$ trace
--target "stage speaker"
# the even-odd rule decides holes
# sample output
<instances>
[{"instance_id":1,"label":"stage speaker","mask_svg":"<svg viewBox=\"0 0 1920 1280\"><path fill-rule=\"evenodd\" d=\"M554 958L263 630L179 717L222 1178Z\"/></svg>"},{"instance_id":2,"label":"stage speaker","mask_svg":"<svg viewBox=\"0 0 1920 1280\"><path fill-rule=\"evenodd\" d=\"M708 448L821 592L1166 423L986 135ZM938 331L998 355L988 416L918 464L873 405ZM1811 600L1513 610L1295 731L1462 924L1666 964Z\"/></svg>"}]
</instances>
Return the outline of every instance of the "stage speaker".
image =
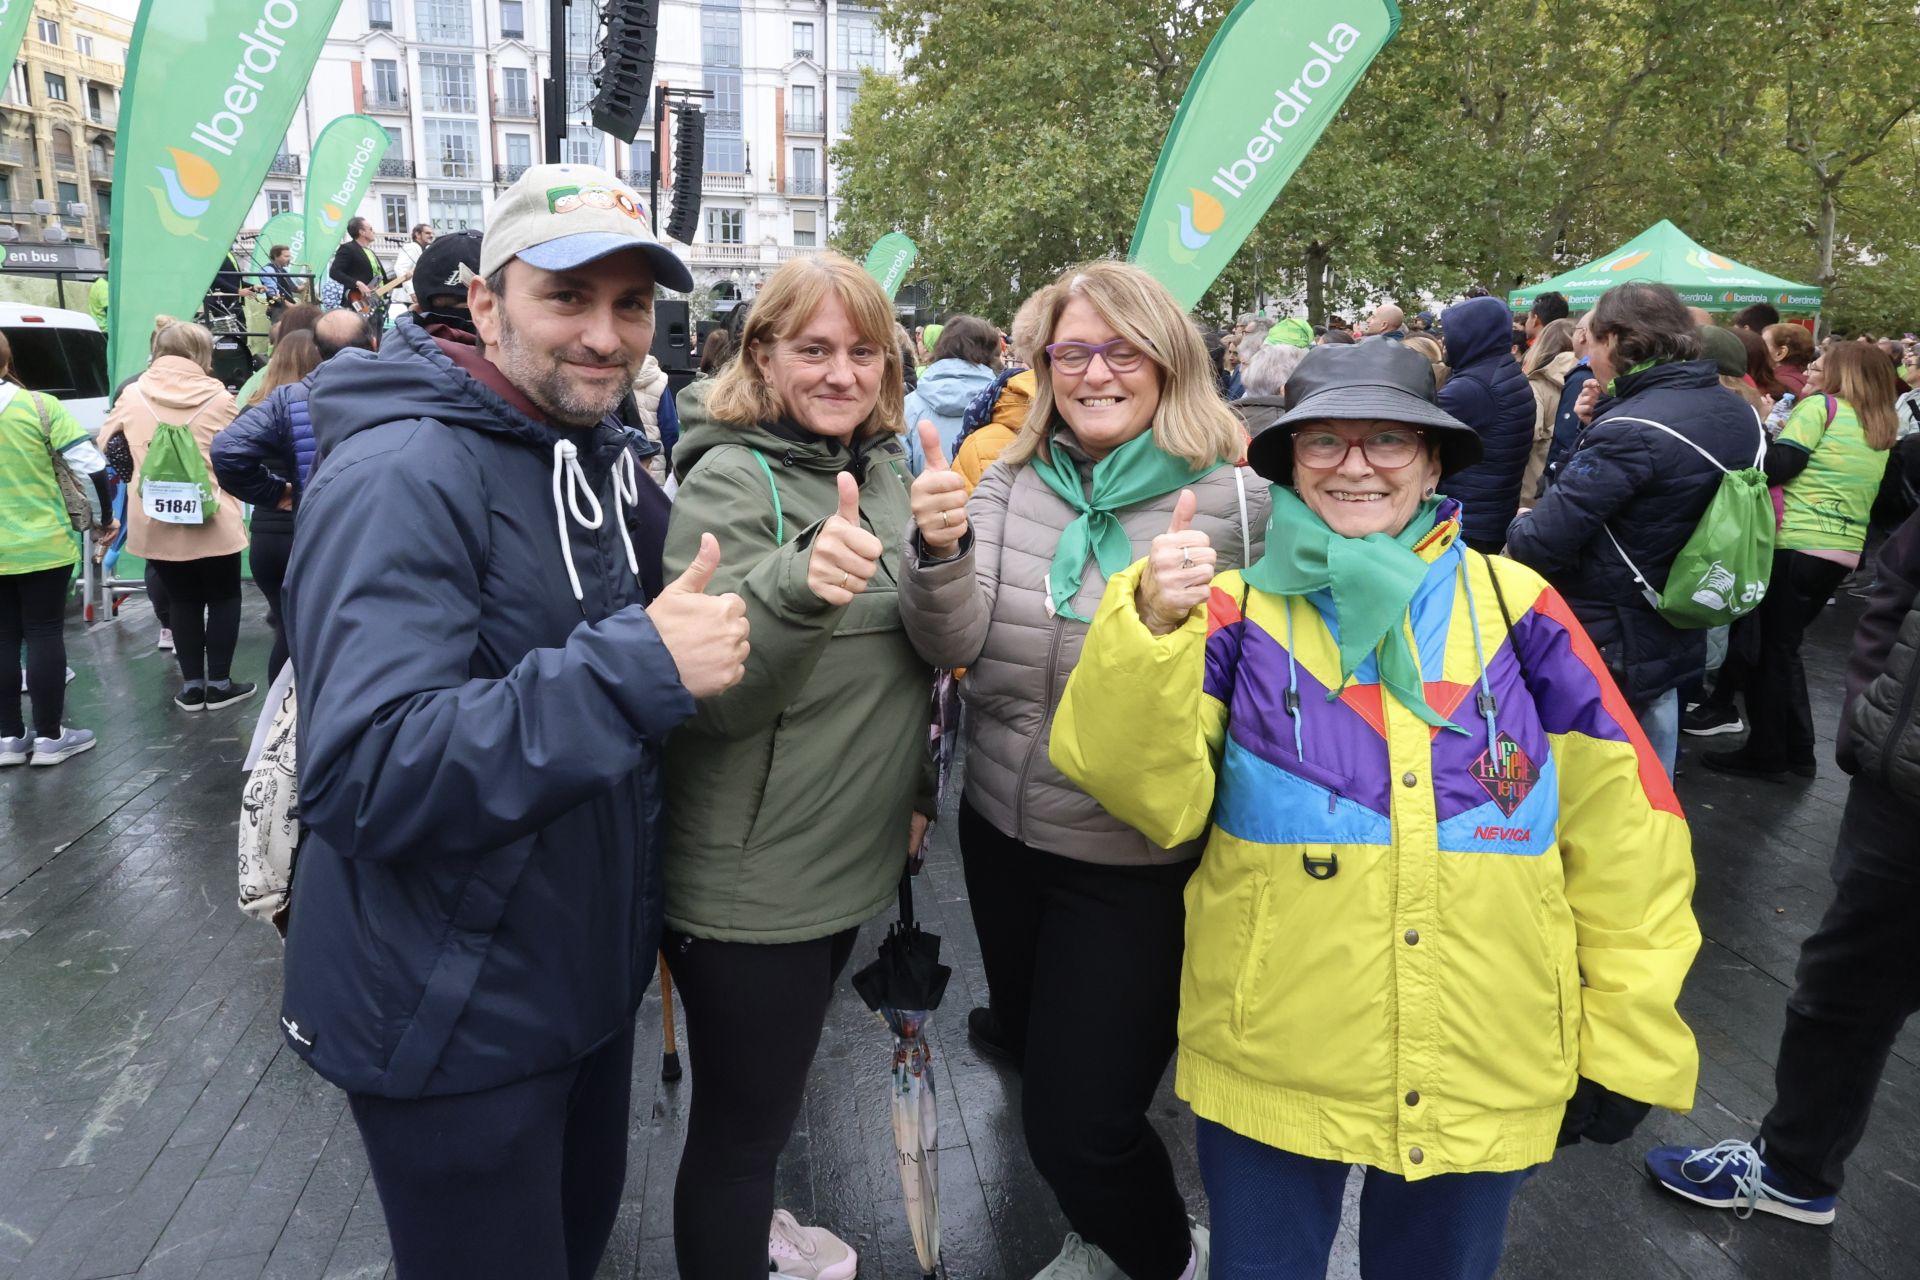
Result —
<instances>
[{"instance_id":1,"label":"stage speaker","mask_svg":"<svg viewBox=\"0 0 1920 1280\"><path fill-rule=\"evenodd\" d=\"M656 325L652 348L652 353L664 371L672 372L692 370L690 335L689 304L684 300L658 300L656 304Z\"/></svg>"},{"instance_id":2,"label":"stage speaker","mask_svg":"<svg viewBox=\"0 0 1920 1280\"><path fill-rule=\"evenodd\" d=\"M606 0L605 31L598 50L596 91L589 108L593 126L630 144L646 122L656 51L659 0Z\"/></svg>"},{"instance_id":3,"label":"stage speaker","mask_svg":"<svg viewBox=\"0 0 1920 1280\"><path fill-rule=\"evenodd\" d=\"M704 166L705 112L697 107L682 106L677 113L679 118L675 150L672 207L666 230L671 238L683 244L691 244L697 231Z\"/></svg>"}]
</instances>

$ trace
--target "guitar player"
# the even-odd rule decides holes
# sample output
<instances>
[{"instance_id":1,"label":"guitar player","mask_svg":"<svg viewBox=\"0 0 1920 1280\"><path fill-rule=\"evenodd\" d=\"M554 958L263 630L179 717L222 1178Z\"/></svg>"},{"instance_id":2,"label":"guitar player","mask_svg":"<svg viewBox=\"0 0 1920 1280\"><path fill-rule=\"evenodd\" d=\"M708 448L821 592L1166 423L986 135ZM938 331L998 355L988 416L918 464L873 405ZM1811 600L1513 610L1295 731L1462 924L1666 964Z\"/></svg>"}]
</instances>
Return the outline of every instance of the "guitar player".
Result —
<instances>
[{"instance_id":1,"label":"guitar player","mask_svg":"<svg viewBox=\"0 0 1920 1280\"><path fill-rule=\"evenodd\" d=\"M328 270L328 278L341 291L338 305L352 307L378 322L382 321L386 306L385 295L405 278L391 278L373 250L374 232L368 219L357 216L348 222L348 237L337 249Z\"/></svg>"}]
</instances>

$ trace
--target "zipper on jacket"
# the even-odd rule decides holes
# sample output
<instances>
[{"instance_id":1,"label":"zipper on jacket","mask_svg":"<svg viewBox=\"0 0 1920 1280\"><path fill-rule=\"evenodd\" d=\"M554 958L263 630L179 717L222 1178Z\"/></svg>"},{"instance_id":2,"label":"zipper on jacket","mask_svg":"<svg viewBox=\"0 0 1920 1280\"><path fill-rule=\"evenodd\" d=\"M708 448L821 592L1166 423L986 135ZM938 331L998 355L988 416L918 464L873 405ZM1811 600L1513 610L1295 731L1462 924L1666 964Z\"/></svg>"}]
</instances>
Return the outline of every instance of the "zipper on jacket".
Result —
<instances>
[{"instance_id":1,"label":"zipper on jacket","mask_svg":"<svg viewBox=\"0 0 1920 1280\"><path fill-rule=\"evenodd\" d=\"M1061 644L1064 634L1065 618L1055 614L1047 662L1046 685L1042 707L1043 719L1040 731L1031 741L1017 781L1016 822L1017 838L1023 843L1030 843L1025 823L1025 816L1028 792L1035 754L1042 742L1048 738L1055 705L1055 682Z\"/></svg>"},{"instance_id":2,"label":"zipper on jacket","mask_svg":"<svg viewBox=\"0 0 1920 1280\"><path fill-rule=\"evenodd\" d=\"M1881 781L1891 787L1893 783L1893 765L1897 743L1904 730L1910 727L1917 695L1920 691L1920 648L1910 652L1909 662L1896 712L1892 719L1883 745L1880 769Z\"/></svg>"},{"instance_id":3,"label":"zipper on jacket","mask_svg":"<svg viewBox=\"0 0 1920 1280\"><path fill-rule=\"evenodd\" d=\"M1249 989L1257 979L1265 958L1259 943L1265 907L1271 885L1270 879L1262 878L1249 906L1247 947L1235 982L1230 1023L1230 1031L1237 1040L1243 1036L1246 1025L1246 1007L1250 994Z\"/></svg>"}]
</instances>

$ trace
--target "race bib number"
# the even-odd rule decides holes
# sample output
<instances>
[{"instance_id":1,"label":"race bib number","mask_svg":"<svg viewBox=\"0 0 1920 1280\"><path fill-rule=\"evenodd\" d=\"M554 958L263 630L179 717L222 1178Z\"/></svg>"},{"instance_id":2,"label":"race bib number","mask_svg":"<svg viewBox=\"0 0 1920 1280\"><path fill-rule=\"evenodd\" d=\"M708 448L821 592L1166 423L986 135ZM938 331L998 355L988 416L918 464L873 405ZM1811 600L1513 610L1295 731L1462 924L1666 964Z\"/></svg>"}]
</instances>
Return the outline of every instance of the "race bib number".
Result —
<instances>
[{"instance_id":1,"label":"race bib number","mask_svg":"<svg viewBox=\"0 0 1920 1280\"><path fill-rule=\"evenodd\" d=\"M173 524L197 525L204 523L201 492L197 484L186 482L143 481L141 485L141 500L144 511L151 519Z\"/></svg>"}]
</instances>

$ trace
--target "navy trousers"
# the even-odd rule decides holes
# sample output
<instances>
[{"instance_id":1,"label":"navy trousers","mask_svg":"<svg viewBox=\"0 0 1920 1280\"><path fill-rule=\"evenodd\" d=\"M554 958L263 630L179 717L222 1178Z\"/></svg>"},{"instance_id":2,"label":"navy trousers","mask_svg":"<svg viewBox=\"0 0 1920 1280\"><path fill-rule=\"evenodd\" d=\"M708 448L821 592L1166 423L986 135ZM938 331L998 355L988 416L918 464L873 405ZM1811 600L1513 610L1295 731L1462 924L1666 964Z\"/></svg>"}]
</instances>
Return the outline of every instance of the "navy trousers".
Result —
<instances>
[{"instance_id":1,"label":"navy trousers","mask_svg":"<svg viewBox=\"0 0 1920 1280\"><path fill-rule=\"evenodd\" d=\"M1324 1280L1339 1224L1349 1165L1283 1152L1201 1118L1197 1123L1197 1155L1210 1202L1212 1280ZM1445 1174L1414 1182L1371 1167L1365 1171L1358 1224L1362 1280L1491 1280L1500 1262L1510 1205L1529 1171Z\"/></svg>"}]
</instances>

